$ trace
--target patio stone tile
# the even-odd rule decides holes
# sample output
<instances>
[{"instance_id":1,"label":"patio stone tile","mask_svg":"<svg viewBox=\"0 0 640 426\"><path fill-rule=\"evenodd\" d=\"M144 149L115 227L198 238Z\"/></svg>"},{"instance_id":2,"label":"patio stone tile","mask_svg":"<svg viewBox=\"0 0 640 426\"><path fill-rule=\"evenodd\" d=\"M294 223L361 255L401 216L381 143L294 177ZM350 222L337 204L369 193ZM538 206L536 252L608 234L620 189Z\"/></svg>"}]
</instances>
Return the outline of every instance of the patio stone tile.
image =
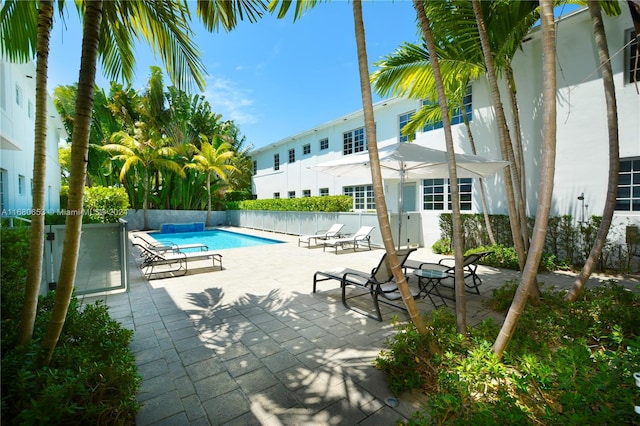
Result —
<instances>
[{"instance_id":1,"label":"patio stone tile","mask_svg":"<svg viewBox=\"0 0 640 426\"><path fill-rule=\"evenodd\" d=\"M295 331L285 325L284 328L268 332L270 338L277 342L281 344L290 340L298 338L299 334Z\"/></svg>"},{"instance_id":2,"label":"patio stone tile","mask_svg":"<svg viewBox=\"0 0 640 426\"><path fill-rule=\"evenodd\" d=\"M218 374L204 378L204 379L194 382L196 393L201 401L208 401L232 391L238 390L239 386L237 382L225 371Z\"/></svg>"},{"instance_id":3,"label":"patio stone tile","mask_svg":"<svg viewBox=\"0 0 640 426\"><path fill-rule=\"evenodd\" d=\"M158 376L165 375L169 372L168 365L164 359L157 360L141 364L137 364L139 374L146 379L153 378Z\"/></svg>"},{"instance_id":4,"label":"patio stone tile","mask_svg":"<svg viewBox=\"0 0 640 426\"><path fill-rule=\"evenodd\" d=\"M254 353L257 357L262 358L279 352L283 350L279 343L271 339L265 340L253 345L249 346L250 351Z\"/></svg>"},{"instance_id":5,"label":"patio stone tile","mask_svg":"<svg viewBox=\"0 0 640 426\"><path fill-rule=\"evenodd\" d=\"M300 336L299 338L291 339L281 343L281 346L294 355L296 355L312 350L316 350L318 349L317 345L305 338Z\"/></svg>"},{"instance_id":6,"label":"patio stone tile","mask_svg":"<svg viewBox=\"0 0 640 426\"><path fill-rule=\"evenodd\" d=\"M222 362L232 377L237 377L262 367L262 361L252 353L247 353L247 354Z\"/></svg>"},{"instance_id":7,"label":"patio stone tile","mask_svg":"<svg viewBox=\"0 0 640 426\"><path fill-rule=\"evenodd\" d=\"M226 370L222 364L219 359L213 357L187 366L186 365L185 369L190 378L195 382L211 376L216 375L223 372L226 374Z\"/></svg>"},{"instance_id":8,"label":"patio stone tile","mask_svg":"<svg viewBox=\"0 0 640 426\"><path fill-rule=\"evenodd\" d=\"M285 350L265 357L261 359L262 363L273 373L277 373L288 368L299 365L298 359L292 354Z\"/></svg>"},{"instance_id":9,"label":"patio stone tile","mask_svg":"<svg viewBox=\"0 0 640 426\"><path fill-rule=\"evenodd\" d=\"M216 349L216 353L220 359L224 361L233 359L246 354L251 353L245 344L239 343L235 343L231 344L230 342L226 342L226 346L222 348Z\"/></svg>"},{"instance_id":10,"label":"patio stone tile","mask_svg":"<svg viewBox=\"0 0 640 426\"><path fill-rule=\"evenodd\" d=\"M213 424L223 424L231 420L242 416L251 411L250 410L251 406L248 400L240 390L236 390L202 402L202 405L208 417Z\"/></svg>"},{"instance_id":11,"label":"patio stone tile","mask_svg":"<svg viewBox=\"0 0 640 426\"><path fill-rule=\"evenodd\" d=\"M236 378L237 383L241 386L243 390L248 396L261 391L279 383L275 375L266 368L263 367L240 376Z\"/></svg>"},{"instance_id":12,"label":"patio stone tile","mask_svg":"<svg viewBox=\"0 0 640 426\"><path fill-rule=\"evenodd\" d=\"M205 420L206 413L201 404L201 402L198 397L194 394L187 396L182 398L181 402L185 410L185 413L188 420L189 424L193 424L191 422L195 421L199 419Z\"/></svg>"},{"instance_id":13,"label":"patio stone tile","mask_svg":"<svg viewBox=\"0 0 640 426\"><path fill-rule=\"evenodd\" d=\"M138 424L154 424L170 417L178 415L179 416L185 416L183 407L180 399L175 391L171 391L165 395L161 394L144 402L136 418Z\"/></svg>"},{"instance_id":14,"label":"patio stone tile","mask_svg":"<svg viewBox=\"0 0 640 426\"><path fill-rule=\"evenodd\" d=\"M258 324L258 327L263 331L271 336L274 331L280 330L286 328L287 326L285 323L278 319L274 319L271 316L271 320Z\"/></svg>"}]
</instances>

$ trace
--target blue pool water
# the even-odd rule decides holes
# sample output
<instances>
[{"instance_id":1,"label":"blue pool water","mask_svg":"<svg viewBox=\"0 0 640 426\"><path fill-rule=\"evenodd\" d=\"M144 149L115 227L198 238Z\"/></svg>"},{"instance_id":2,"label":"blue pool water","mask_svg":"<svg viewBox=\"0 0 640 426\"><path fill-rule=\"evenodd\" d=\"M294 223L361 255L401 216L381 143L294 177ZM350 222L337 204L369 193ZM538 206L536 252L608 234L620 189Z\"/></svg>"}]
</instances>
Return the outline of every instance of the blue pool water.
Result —
<instances>
[{"instance_id":1,"label":"blue pool water","mask_svg":"<svg viewBox=\"0 0 640 426\"><path fill-rule=\"evenodd\" d=\"M166 233L162 232L150 233L149 235L159 242L167 245L174 244L181 245L199 243L205 244L209 250L215 250L255 246L260 245L277 244L283 242L277 240L253 236L222 230L208 230L199 232L172 232ZM184 251L194 251L192 248Z\"/></svg>"}]
</instances>

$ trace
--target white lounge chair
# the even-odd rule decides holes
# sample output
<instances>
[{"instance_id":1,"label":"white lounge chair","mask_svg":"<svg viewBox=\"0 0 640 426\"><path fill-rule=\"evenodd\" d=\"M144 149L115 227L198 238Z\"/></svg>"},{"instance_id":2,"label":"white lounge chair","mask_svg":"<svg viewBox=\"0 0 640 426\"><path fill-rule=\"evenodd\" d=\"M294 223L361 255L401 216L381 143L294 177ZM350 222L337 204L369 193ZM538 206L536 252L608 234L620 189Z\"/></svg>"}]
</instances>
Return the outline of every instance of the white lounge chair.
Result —
<instances>
[{"instance_id":1,"label":"white lounge chair","mask_svg":"<svg viewBox=\"0 0 640 426\"><path fill-rule=\"evenodd\" d=\"M325 251L328 246L335 248L337 254L338 247L342 247L350 245L353 247L354 253L361 243L366 242L369 250L371 250L370 239L370 234L374 228L373 226L362 226L355 234L342 238L324 241L323 251Z\"/></svg>"},{"instance_id":2,"label":"white lounge chair","mask_svg":"<svg viewBox=\"0 0 640 426\"><path fill-rule=\"evenodd\" d=\"M306 242L309 249L311 244L311 240L314 240L316 245L318 240L327 240L331 238L340 238L340 232L344 226L343 224L334 224L326 231L319 231L318 233L311 235L303 235L299 236L298 245L299 247L301 242Z\"/></svg>"},{"instance_id":3,"label":"white lounge chair","mask_svg":"<svg viewBox=\"0 0 640 426\"><path fill-rule=\"evenodd\" d=\"M177 276L176 273L181 272L179 275L185 275L188 271L188 262L197 260L212 259L212 263L215 268L217 260L219 264L220 269L222 269L222 255L211 251L183 252L178 250L162 251L152 249L140 244L134 243L133 245L141 249L142 261L141 267L146 277L150 280L154 274L158 274L169 273L173 276ZM169 267L156 270L156 267L164 265Z\"/></svg>"},{"instance_id":4,"label":"white lounge chair","mask_svg":"<svg viewBox=\"0 0 640 426\"><path fill-rule=\"evenodd\" d=\"M208 246L204 244L200 243L187 244L179 245L172 242L165 243L161 243L154 240L152 241L144 237L140 234L135 234L133 238L137 238L141 240L145 243L147 248L152 250L159 251L179 251L189 249L199 249L202 251L208 251Z\"/></svg>"}]
</instances>

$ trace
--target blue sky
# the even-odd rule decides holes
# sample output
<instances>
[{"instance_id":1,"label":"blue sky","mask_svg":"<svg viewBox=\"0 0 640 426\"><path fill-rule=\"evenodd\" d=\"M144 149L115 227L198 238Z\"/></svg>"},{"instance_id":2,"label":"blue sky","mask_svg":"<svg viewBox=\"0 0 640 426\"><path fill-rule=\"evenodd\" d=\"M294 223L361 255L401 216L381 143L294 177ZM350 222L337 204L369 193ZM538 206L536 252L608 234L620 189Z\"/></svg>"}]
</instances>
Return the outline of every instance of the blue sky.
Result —
<instances>
[{"instance_id":1,"label":"blue sky","mask_svg":"<svg viewBox=\"0 0 640 426\"><path fill-rule=\"evenodd\" d=\"M250 144L257 148L358 110L361 104L353 19L351 2L337 1L323 4L311 10L294 24L290 17L280 20L268 15L256 23L241 22L237 29L229 33L207 33L196 22L193 26L208 74L205 95L215 112L235 121ZM371 64L394 50L404 41L414 42L418 40L412 3L405 1L363 2L363 10L369 60ZM57 85L76 83L78 75L81 43L81 29L74 10L68 10L66 28L58 22L54 22L49 67L49 91ZM144 89L149 73L149 65L163 66L147 47L141 46L136 50L136 79L132 86L137 90ZM107 90L109 83L100 74L96 83ZM165 85L171 84L167 78Z\"/></svg>"}]
</instances>

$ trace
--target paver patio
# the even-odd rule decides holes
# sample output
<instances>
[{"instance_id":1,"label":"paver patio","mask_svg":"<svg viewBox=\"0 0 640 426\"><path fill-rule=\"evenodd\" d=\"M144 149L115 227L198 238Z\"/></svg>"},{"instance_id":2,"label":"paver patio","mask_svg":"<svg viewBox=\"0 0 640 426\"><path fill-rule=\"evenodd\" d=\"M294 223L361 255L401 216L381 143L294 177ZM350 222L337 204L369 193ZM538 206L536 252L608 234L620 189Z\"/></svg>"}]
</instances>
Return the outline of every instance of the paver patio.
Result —
<instances>
[{"instance_id":1,"label":"paver patio","mask_svg":"<svg viewBox=\"0 0 640 426\"><path fill-rule=\"evenodd\" d=\"M86 304L102 298L109 305L112 317L136 332L131 346L142 380L138 398L142 406L137 418L137 425L335 425L390 425L401 419L408 419L426 397L416 394L401 394L398 406L392 407L384 403L390 396L385 377L372 363L388 337L393 336L392 315L408 319L403 311L381 305L384 321L378 322L342 306L338 281L320 282L318 293L311 293L313 272L343 266L367 272L376 266L383 253L381 249L366 251L323 252L322 248L297 247L297 236L234 228L234 231L283 240L284 244L222 250L224 270L213 269L207 261L191 264L186 276L148 281L143 278L133 248L130 257L130 290L125 293L83 298ZM468 320L471 325L492 314L483 305L493 289L518 276L517 272L479 266L478 272L485 283L480 287L481 295L468 294ZM542 274L539 282L567 287L572 286L573 276L565 274ZM436 261L441 257L424 248L412 254L411 259ZM372 308L371 298L366 296L349 301L363 308ZM434 308L427 298L418 300L418 307L423 313ZM598 284L599 278L590 279L591 285ZM414 277L409 284L417 285Z\"/></svg>"}]
</instances>

